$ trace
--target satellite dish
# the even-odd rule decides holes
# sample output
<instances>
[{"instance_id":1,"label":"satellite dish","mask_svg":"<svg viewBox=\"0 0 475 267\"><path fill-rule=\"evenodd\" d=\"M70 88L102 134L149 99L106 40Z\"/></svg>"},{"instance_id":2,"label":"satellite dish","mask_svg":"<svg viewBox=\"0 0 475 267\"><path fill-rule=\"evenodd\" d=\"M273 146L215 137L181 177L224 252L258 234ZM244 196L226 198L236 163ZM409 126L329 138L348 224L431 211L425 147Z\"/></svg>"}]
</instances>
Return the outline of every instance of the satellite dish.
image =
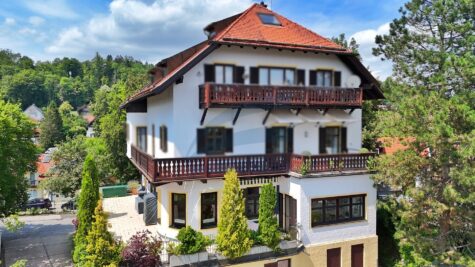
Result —
<instances>
[{"instance_id":1,"label":"satellite dish","mask_svg":"<svg viewBox=\"0 0 475 267\"><path fill-rule=\"evenodd\" d=\"M346 83L347 83L347 87L352 88L356 88L360 87L361 81L360 77L356 75L352 75L350 76L349 76Z\"/></svg>"}]
</instances>

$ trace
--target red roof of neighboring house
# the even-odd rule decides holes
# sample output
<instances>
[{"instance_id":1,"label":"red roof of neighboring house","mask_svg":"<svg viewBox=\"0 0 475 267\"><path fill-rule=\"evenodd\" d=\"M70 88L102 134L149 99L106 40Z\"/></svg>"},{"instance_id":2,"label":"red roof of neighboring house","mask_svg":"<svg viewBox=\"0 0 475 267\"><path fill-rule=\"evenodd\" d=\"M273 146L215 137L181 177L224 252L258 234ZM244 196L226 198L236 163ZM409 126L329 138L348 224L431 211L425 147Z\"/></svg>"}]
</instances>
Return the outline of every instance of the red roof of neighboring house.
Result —
<instances>
[{"instance_id":1,"label":"red roof of neighboring house","mask_svg":"<svg viewBox=\"0 0 475 267\"><path fill-rule=\"evenodd\" d=\"M86 114L82 116L83 118L87 123L89 125L93 122L95 121L95 116L93 114L87 113L89 114Z\"/></svg>"},{"instance_id":2,"label":"red roof of neighboring house","mask_svg":"<svg viewBox=\"0 0 475 267\"><path fill-rule=\"evenodd\" d=\"M36 163L37 172L40 178L44 178L49 170L53 165L53 161L51 159L51 154L47 154L43 153L44 154L40 154Z\"/></svg>"},{"instance_id":3,"label":"red roof of neighboring house","mask_svg":"<svg viewBox=\"0 0 475 267\"><path fill-rule=\"evenodd\" d=\"M384 98L377 81L361 63L352 52L296 23L268 9L263 4L254 4L245 11L241 13L210 24L203 29L210 34L208 40L202 42L175 55L161 61L151 70L151 74L157 74L161 68L167 68L166 75L155 75L157 79L127 99L122 108L133 102L142 100L146 97L160 93L171 85L202 59L222 44L293 50L311 52L320 52L331 53L339 55L342 61L349 66L352 70L361 74L364 82L371 85L376 90L365 90L365 94L371 95L371 98ZM265 24L261 21L259 14L270 14L276 17L281 26Z\"/></svg>"}]
</instances>

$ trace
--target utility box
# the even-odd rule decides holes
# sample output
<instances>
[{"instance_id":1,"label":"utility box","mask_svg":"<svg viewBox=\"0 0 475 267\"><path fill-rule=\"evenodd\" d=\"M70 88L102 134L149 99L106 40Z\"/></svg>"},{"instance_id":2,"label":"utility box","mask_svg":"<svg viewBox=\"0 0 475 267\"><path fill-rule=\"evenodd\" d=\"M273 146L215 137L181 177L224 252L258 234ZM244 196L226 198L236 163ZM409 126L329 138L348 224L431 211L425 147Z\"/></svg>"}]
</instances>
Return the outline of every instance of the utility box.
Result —
<instances>
[{"instance_id":1,"label":"utility box","mask_svg":"<svg viewBox=\"0 0 475 267\"><path fill-rule=\"evenodd\" d=\"M152 193L148 193L143 197L144 201L144 209L143 218L146 226L147 225L153 225L157 224L157 197Z\"/></svg>"},{"instance_id":2,"label":"utility box","mask_svg":"<svg viewBox=\"0 0 475 267\"><path fill-rule=\"evenodd\" d=\"M144 199L142 197L138 196L135 199L135 208L138 214L143 214L144 210Z\"/></svg>"},{"instance_id":3,"label":"utility box","mask_svg":"<svg viewBox=\"0 0 475 267\"><path fill-rule=\"evenodd\" d=\"M126 196L128 195L127 190L127 185L116 185L112 186L105 186L100 188L101 193L103 198L120 197Z\"/></svg>"}]
</instances>

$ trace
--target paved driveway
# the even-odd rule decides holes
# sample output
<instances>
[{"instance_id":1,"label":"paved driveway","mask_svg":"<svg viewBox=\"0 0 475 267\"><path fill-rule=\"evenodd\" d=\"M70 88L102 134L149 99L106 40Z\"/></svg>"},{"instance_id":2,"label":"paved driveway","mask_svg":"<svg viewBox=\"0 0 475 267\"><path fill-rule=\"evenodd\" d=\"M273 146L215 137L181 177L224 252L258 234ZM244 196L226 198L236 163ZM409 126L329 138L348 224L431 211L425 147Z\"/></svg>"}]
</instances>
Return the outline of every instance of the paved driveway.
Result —
<instances>
[{"instance_id":1,"label":"paved driveway","mask_svg":"<svg viewBox=\"0 0 475 267\"><path fill-rule=\"evenodd\" d=\"M71 236L74 231L74 227L72 224L73 215L41 215L37 216L28 216L19 218L26 223L25 227L15 233L11 233L7 232L2 229L3 234L2 241L4 249L6 266L9 266L19 259L28 259L27 266L41 267L72 266L71 258L72 242Z\"/></svg>"}]
</instances>

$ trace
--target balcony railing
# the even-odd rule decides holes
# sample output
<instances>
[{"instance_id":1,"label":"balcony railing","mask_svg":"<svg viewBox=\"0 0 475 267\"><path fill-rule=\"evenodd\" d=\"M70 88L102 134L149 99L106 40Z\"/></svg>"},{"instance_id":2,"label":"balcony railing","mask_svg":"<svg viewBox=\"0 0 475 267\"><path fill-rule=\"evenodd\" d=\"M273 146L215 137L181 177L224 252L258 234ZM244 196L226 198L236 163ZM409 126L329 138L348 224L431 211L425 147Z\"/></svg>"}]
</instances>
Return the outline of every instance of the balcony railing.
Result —
<instances>
[{"instance_id":1,"label":"balcony railing","mask_svg":"<svg viewBox=\"0 0 475 267\"><path fill-rule=\"evenodd\" d=\"M262 107L303 108L307 107L314 108L357 108L361 107L363 94L361 88L322 87L294 86L271 86L259 85L237 84L224 84L206 83L199 86L200 92L200 108L225 107Z\"/></svg>"},{"instance_id":2,"label":"balcony railing","mask_svg":"<svg viewBox=\"0 0 475 267\"><path fill-rule=\"evenodd\" d=\"M226 171L230 168L235 168L240 177L264 176L285 175L290 171L302 174L306 174L337 171L367 170L367 161L376 154L372 153L319 155L306 156L291 154L271 154L249 155L223 156L212 156L177 158L155 159L146 153L133 146L131 147L132 157L132 161L137 168L150 179L155 182L177 181L182 180L197 179L216 178L223 177Z\"/></svg>"}]
</instances>

